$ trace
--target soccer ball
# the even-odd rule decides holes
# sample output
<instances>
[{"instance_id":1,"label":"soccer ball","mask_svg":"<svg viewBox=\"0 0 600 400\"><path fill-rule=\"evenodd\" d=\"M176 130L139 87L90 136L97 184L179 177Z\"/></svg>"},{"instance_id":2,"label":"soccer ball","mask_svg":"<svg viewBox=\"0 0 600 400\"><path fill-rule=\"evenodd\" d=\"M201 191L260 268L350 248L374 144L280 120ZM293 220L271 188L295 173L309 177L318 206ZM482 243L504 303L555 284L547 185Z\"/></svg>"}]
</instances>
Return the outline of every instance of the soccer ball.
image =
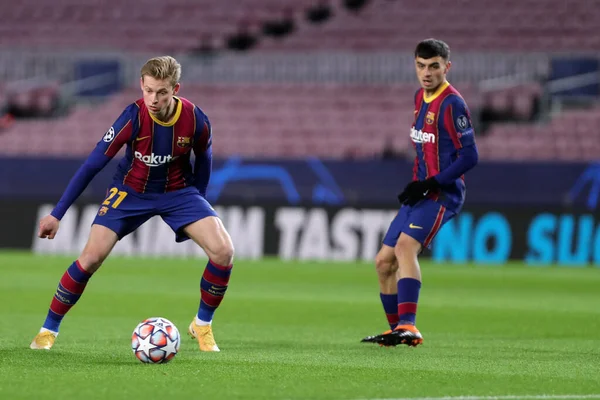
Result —
<instances>
[{"instance_id":1,"label":"soccer ball","mask_svg":"<svg viewBox=\"0 0 600 400\"><path fill-rule=\"evenodd\" d=\"M174 324L165 318L157 317L153 317L145 320L138 324L134 330L132 336L132 349L134 354L141 362L155 364L162 363L166 363L173 359L178 352L180 345L180 335L178 330Z\"/></svg>"}]
</instances>

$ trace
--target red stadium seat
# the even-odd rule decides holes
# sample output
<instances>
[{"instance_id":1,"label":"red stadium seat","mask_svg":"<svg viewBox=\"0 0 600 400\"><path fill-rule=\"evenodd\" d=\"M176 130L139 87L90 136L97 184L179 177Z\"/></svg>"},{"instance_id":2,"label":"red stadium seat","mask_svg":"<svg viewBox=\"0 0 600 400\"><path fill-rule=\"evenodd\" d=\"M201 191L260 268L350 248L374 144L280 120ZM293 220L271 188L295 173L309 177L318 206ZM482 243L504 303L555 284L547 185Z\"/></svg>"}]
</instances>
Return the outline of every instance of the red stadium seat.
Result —
<instances>
[{"instance_id":1,"label":"red stadium seat","mask_svg":"<svg viewBox=\"0 0 600 400\"><path fill-rule=\"evenodd\" d=\"M427 36L442 36L456 51L572 51L573 47L580 51L600 51L600 36L588 34L595 31L600 17L600 7L577 7L560 0L521 0L517 1L469 0L453 2L451 7L441 0L428 2L428 7L417 1L370 1L358 14L341 8L341 2L330 2L335 8L334 17L322 24L312 25L304 20L304 10L319 0L179 0L158 5L150 0L137 1L136 8L117 0L92 1L56 0L46 7L35 0L23 0L3 3L3 22L0 26L0 46L17 46L80 49L122 49L131 51L176 52L194 49L207 34L223 43L226 35L233 33L241 20L250 21L257 30L262 21L281 17L287 10L293 10L298 25L295 33L281 40L265 38L259 42L258 49L264 51L352 50L356 51L397 50L412 50L415 43ZM421 20L435 20L436 24L424 32ZM151 30L147 29L148 23L158 22ZM439 16L439 9L444 10L443 18Z\"/></svg>"},{"instance_id":2,"label":"red stadium seat","mask_svg":"<svg viewBox=\"0 0 600 400\"><path fill-rule=\"evenodd\" d=\"M300 157L315 155L324 158L365 157L380 157L385 147L391 142L396 152L413 154L408 134L413 117L412 102L415 86L410 84L373 86L353 85L246 84L242 85L185 85L181 95L195 102L207 113L213 125L214 133L214 153L218 156L242 155L249 157ZM600 123L600 107L588 110L563 112L546 124L533 124L515 123L494 125L486 135L478 135L477 142L483 160L513 159L518 160L552 159L573 160L592 160L600 158L600 133L596 128ZM46 120L18 121L0 135L0 154L47 154L57 156L86 156L126 105L140 96L139 89L131 87L100 105L79 107L65 118ZM478 96L474 86L457 83L456 85L472 108L476 107ZM535 87L524 86L514 95L524 97L537 91Z\"/></svg>"}]
</instances>

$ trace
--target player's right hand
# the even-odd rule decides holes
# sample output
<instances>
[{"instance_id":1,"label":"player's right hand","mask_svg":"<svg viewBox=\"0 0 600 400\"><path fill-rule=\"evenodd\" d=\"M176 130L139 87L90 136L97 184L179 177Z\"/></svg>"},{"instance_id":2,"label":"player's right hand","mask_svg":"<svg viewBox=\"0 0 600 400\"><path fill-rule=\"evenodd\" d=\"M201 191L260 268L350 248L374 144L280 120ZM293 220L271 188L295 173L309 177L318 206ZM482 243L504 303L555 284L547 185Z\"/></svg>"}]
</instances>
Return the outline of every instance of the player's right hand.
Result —
<instances>
[{"instance_id":1,"label":"player's right hand","mask_svg":"<svg viewBox=\"0 0 600 400\"><path fill-rule=\"evenodd\" d=\"M432 177L422 181L413 181L408 184L403 191L403 192L398 195L398 199L401 204L404 205L414 206L416 203L425 198L430 191L438 190L440 186L439 182L433 177Z\"/></svg>"},{"instance_id":2,"label":"player's right hand","mask_svg":"<svg viewBox=\"0 0 600 400\"><path fill-rule=\"evenodd\" d=\"M39 224L39 228L38 237L43 238L53 239L55 236L59 228L59 220L51 215L47 215L41 219Z\"/></svg>"}]
</instances>

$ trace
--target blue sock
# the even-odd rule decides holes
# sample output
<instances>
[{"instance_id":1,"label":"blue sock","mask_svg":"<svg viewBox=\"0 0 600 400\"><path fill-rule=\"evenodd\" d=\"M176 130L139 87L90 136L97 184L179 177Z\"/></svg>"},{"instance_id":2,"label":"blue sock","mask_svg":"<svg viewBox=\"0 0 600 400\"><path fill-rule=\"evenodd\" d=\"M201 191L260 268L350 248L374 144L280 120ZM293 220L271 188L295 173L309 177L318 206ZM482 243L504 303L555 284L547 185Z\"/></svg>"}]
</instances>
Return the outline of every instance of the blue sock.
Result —
<instances>
[{"instance_id":1,"label":"blue sock","mask_svg":"<svg viewBox=\"0 0 600 400\"><path fill-rule=\"evenodd\" d=\"M201 300L197 315L198 319L207 322L211 322L216 309L217 309L223 299L224 296L227 289L230 276L233 265L223 266L216 264L209 259L200 283L201 293Z\"/></svg>"},{"instance_id":2,"label":"blue sock","mask_svg":"<svg viewBox=\"0 0 600 400\"><path fill-rule=\"evenodd\" d=\"M380 293L380 298L389 324L392 331L398 324L399 319L398 312L398 305L397 294L386 294Z\"/></svg>"},{"instance_id":3,"label":"blue sock","mask_svg":"<svg viewBox=\"0 0 600 400\"><path fill-rule=\"evenodd\" d=\"M77 303L83 292L91 275L80 266L78 261L74 261L63 275L59 283L56 291L51 303L43 328L56 332L58 332L62 320L67 312Z\"/></svg>"},{"instance_id":4,"label":"blue sock","mask_svg":"<svg viewBox=\"0 0 600 400\"><path fill-rule=\"evenodd\" d=\"M417 308L421 283L419 280L411 278L402 278L397 282L398 294L398 307L399 325L407 325L405 324L415 325Z\"/></svg>"}]
</instances>

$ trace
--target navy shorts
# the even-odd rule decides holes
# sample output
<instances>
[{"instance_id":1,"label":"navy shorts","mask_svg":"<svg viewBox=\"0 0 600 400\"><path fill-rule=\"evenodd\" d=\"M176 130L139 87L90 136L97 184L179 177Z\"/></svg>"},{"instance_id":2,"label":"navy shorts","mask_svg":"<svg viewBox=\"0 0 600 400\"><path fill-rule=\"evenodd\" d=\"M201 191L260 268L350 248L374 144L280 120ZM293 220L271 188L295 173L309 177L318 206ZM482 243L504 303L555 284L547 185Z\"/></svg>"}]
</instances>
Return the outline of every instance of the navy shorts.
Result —
<instances>
[{"instance_id":1,"label":"navy shorts","mask_svg":"<svg viewBox=\"0 0 600 400\"><path fill-rule=\"evenodd\" d=\"M123 185L115 184L109 188L107 197L101 205L93 223L107 227L116 233L120 239L134 231L149 219L158 215L165 221L175 233L177 243L190 239L183 231L184 227L194 222L210 216L217 216L216 212L205 198L201 196L195 187L190 187L167 193L140 194Z\"/></svg>"},{"instance_id":2,"label":"navy shorts","mask_svg":"<svg viewBox=\"0 0 600 400\"><path fill-rule=\"evenodd\" d=\"M394 248L402 232L418 241L425 248L429 248L431 243L441 227L457 214L445 208L446 207L430 199L425 199L412 206L402 206L393 221L392 221L384 238L383 244Z\"/></svg>"}]
</instances>

